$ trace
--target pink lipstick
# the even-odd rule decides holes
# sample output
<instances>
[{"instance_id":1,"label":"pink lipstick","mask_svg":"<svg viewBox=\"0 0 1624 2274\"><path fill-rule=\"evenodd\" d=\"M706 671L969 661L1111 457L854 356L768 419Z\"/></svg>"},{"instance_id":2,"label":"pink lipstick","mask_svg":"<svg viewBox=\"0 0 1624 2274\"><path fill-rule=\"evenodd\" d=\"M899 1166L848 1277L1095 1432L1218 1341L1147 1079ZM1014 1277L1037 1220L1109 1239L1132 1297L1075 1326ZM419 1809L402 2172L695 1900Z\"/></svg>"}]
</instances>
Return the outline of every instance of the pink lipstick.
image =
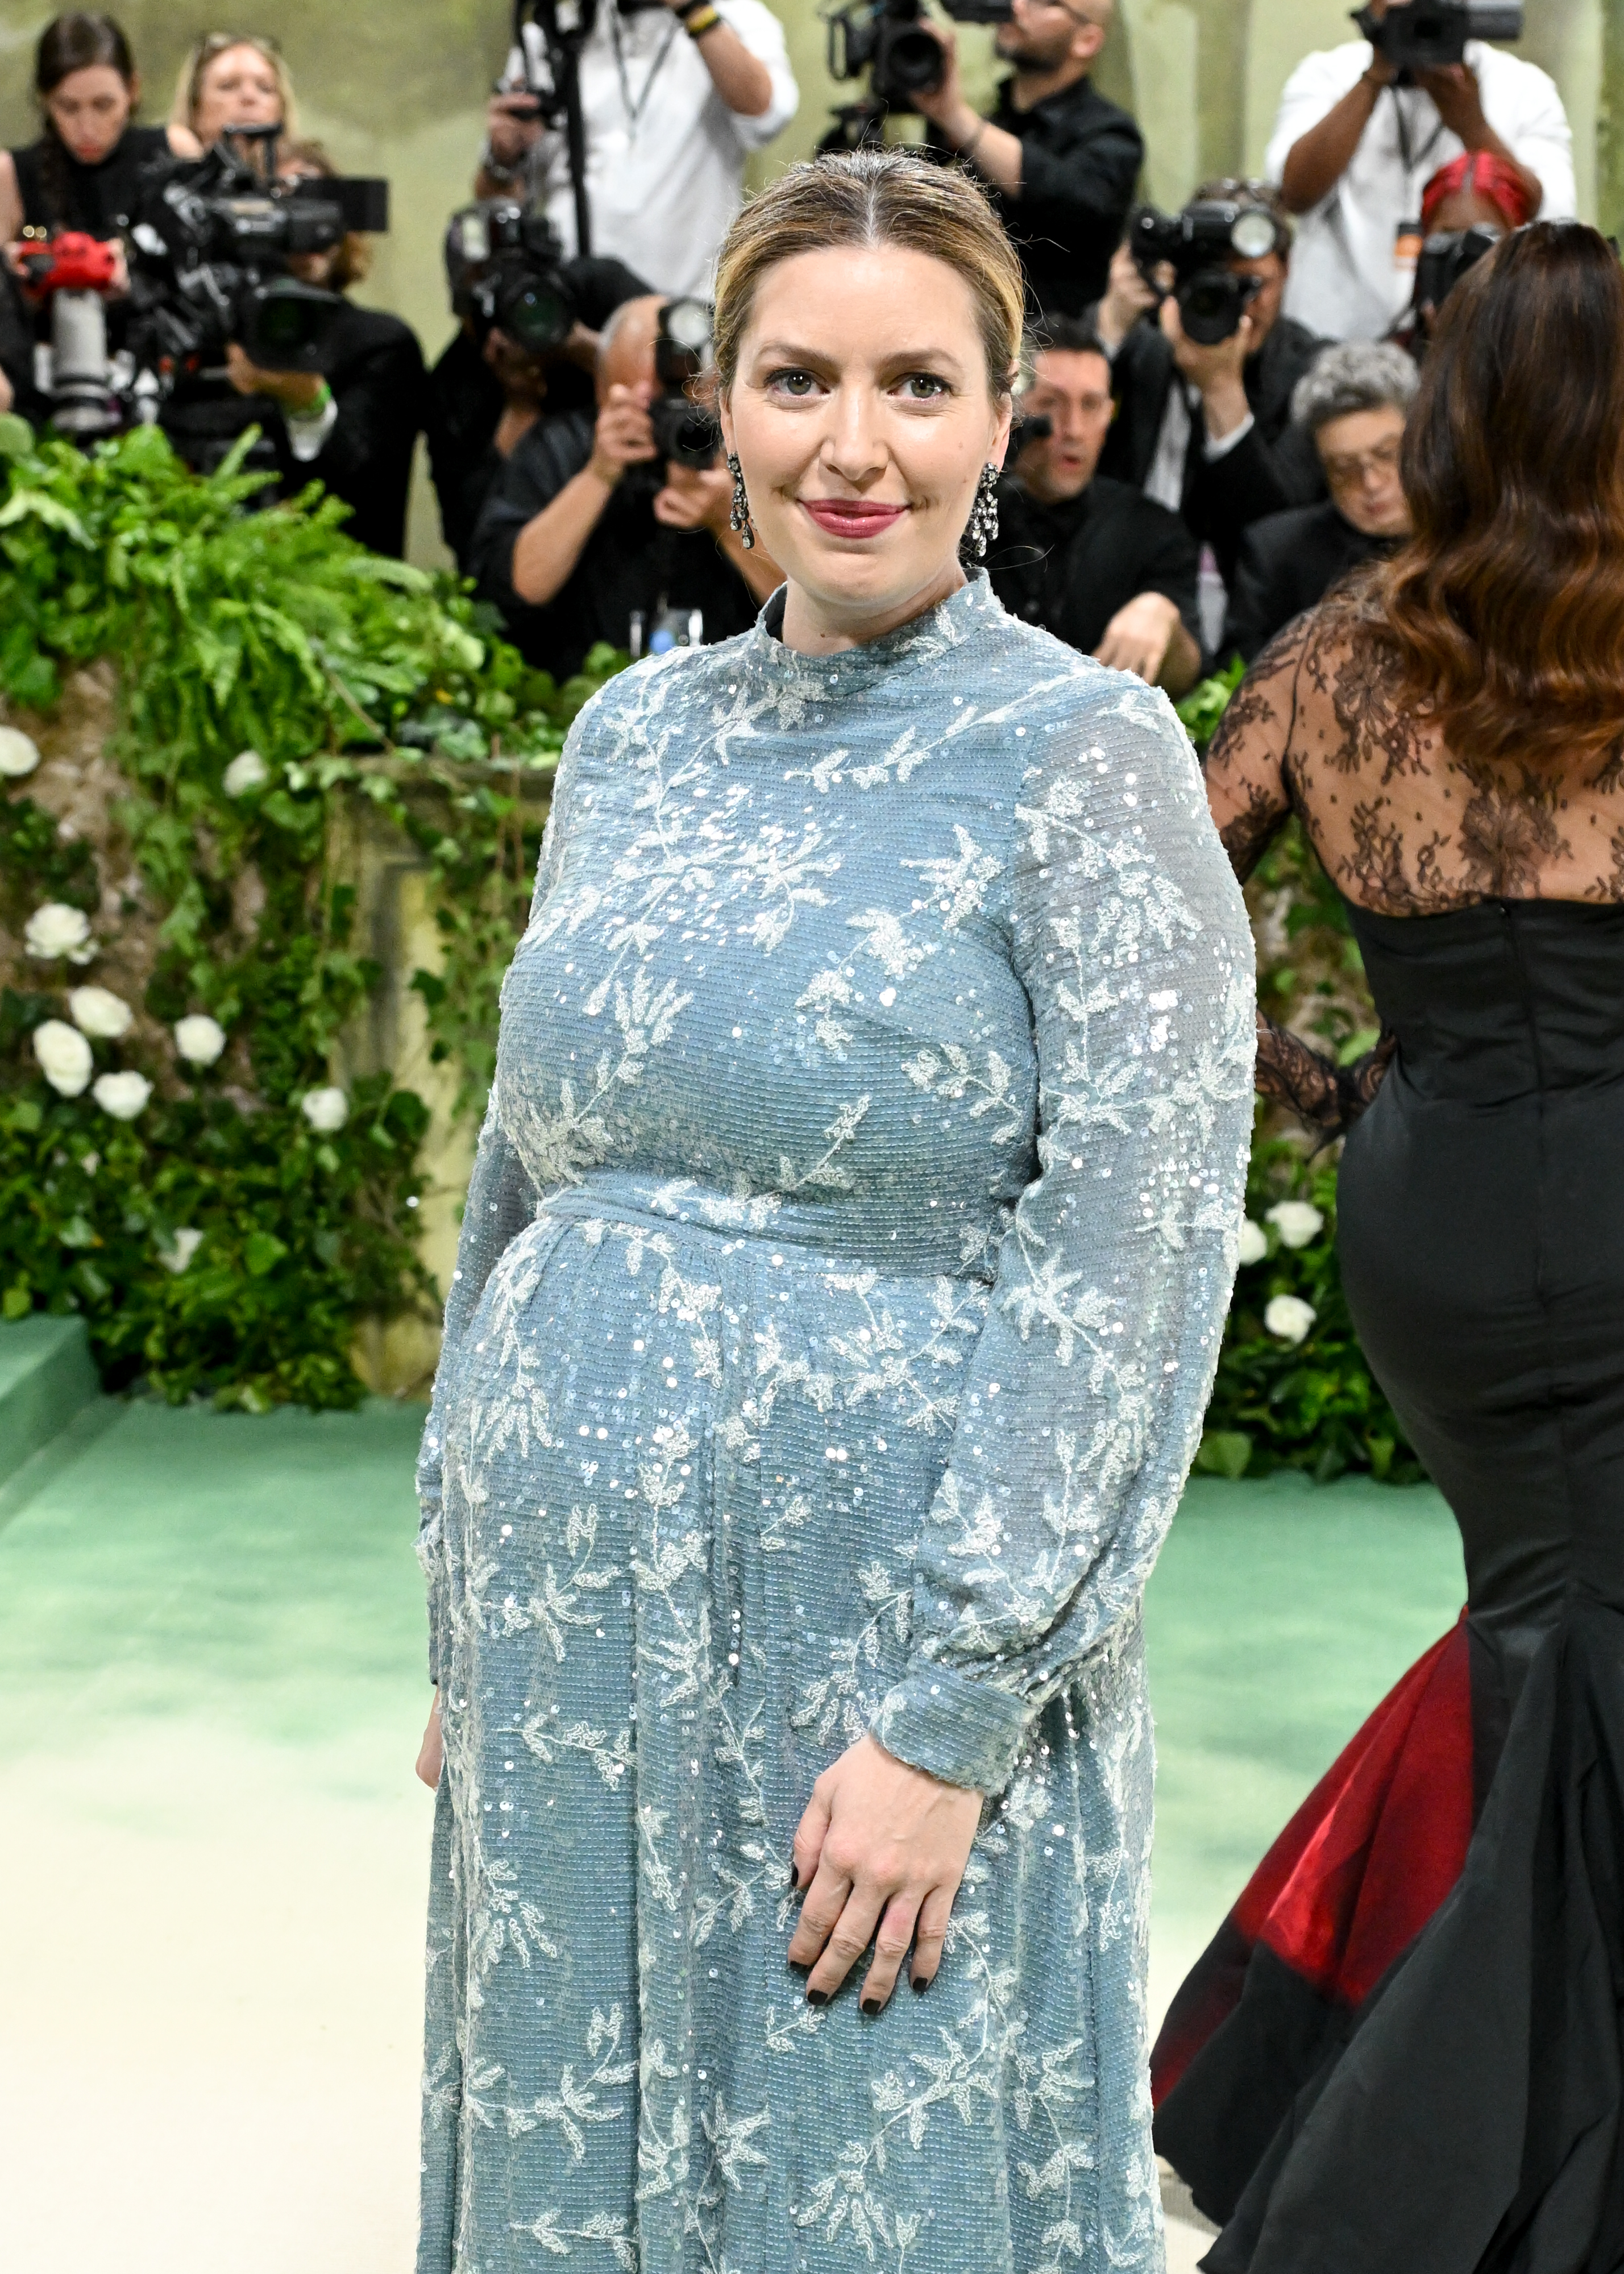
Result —
<instances>
[{"instance_id":1,"label":"pink lipstick","mask_svg":"<svg viewBox=\"0 0 1624 2274\"><path fill-rule=\"evenodd\" d=\"M876 538L892 526L909 508L860 500L815 499L801 501L805 510L825 533L841 538L861 540Z\"/></svg>"}]
</instances>

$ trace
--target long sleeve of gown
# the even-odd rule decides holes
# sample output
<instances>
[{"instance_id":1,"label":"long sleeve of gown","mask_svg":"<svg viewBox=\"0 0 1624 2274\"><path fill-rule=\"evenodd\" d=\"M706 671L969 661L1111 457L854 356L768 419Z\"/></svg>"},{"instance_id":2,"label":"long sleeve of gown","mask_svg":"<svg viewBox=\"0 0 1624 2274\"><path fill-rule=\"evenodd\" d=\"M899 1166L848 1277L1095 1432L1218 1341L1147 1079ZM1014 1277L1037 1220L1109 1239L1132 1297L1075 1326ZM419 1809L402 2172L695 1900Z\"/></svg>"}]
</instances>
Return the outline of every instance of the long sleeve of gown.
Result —
<instances>
[{"instance_id":1,"label":"long sleeve of gown","mask_svg":"<svg viewBox=\"0 0 1624 2274\"><path fill-rule=\"evenodd\" d=\"M541 1197L502 1128L494 1086L483 1123L466 1201L454 1274L444 1312L441 1351L416 1471L420 1517L417 1549L428 1591L430 1680L438 1684L446 1641L447 1592L441 1526L443 1498L445 1394L456 1372L463 1342L493 1269L508 1244L532 1221ZM531 911L533 924L559 880L567 823L568 783L582 729L579 720L572 731L560 765L544 840Z\"/></svg>"},{"instance_id":2,"label":"long sleeve of gown","mask_svg":"<svg viewBox=\"0 0 1624 2274\"><path fill-rule=\"evenodd\" d=\"M1011 907L1014 961L1030 1000L1041 1077L1036 1178L1025 1190L1003 1243L991 1305L962 1394L949 1464L922 1531L915 1570L911 1655L902 1678L881 1703L874 1732L896 1756L953 1783L991 1792L1006 1784L1031 1717L1133 1611L1179 1499L1210 1392L1237 1259L1252 1119L1255 998L1252 940L1242 897L1209 817L1194 756L1164 698L1116 680L1095 707L1044 733L1018 804Z\"/></svg>"}]
</instances>

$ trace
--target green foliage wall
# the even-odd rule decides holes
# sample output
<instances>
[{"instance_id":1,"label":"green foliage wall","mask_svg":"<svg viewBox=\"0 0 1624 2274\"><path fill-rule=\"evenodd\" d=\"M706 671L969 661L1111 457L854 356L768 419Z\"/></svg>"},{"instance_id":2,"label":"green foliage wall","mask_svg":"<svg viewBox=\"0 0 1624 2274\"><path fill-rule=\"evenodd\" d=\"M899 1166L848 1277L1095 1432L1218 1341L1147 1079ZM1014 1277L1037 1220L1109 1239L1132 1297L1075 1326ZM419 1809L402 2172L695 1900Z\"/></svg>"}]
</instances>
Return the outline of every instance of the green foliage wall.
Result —
<instances>
[{"instance_id":1,"label":"green foliage wall","mask_svg":"<svg viewBox=\"0 0 1624 2274\"><path fill-rule=\"evenodd\" d=\"M350 542L319 495L263 515L239 511L251 484L231 471L199 482L149 428L86 456L0 420L0 692L46 753L41 764L15 727L0 747L0 1311L79 1310L111 1387L139 1378L174 1400L202 1393L240 1404L353 1403L362 1391L350 1354L361 1320L437 1304L417 1248L425 1103L382 1071L341 1088L331 1080L335 1046L381 978L352 945L354 897L341 851L357 808L382 816L430 867L443 949L439 972L420 975L436 1050L458 1066L468 1103L482 1100L495 1027L494 990L523 919L544 807L526 789L551 774L568 721L595 681L559 690L494 637L460 592Z\"/></svg>"}]
</instances>

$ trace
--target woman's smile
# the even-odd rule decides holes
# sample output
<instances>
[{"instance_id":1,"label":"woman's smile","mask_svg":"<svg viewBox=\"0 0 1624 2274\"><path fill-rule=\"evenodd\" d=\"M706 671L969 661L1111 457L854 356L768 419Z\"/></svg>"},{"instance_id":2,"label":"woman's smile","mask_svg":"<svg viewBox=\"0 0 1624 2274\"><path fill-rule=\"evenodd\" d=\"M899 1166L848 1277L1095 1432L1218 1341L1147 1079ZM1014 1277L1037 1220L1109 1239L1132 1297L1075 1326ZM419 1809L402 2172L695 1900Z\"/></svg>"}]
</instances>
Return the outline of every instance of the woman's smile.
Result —
<instances>
[{"instance_id":1,"label":"woman's smile","mask_svg":"<svg viewBox=\"0 0 1624 2274\"><path fill-rule=\"evenodd\" d=\"M870 540L889 531L910 509L907 506L858 499L803 498L799 501L808 516L827 535L851 541Z\"/></svg>"}]
</instances>

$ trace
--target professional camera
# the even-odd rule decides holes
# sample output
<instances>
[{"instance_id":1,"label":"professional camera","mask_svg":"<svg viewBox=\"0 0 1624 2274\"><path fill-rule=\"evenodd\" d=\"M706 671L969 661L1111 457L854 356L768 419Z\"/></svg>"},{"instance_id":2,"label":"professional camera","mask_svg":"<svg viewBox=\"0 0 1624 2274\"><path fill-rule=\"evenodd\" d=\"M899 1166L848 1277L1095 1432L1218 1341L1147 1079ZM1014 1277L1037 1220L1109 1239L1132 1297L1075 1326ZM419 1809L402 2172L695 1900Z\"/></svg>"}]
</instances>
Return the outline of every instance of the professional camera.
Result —
<instances>
[{"instance_id":1,"label":"professional camera","mask_svg":"<svg viewBox=\"0 0 1624 2274\"><path fill-rule=\"evenodd\" d=\"M454 213L447 227L445 254L454 313L472 318L476 337L481 347L493 328L499 328L516 346L537 357L558 350L568 340L579 311L564 268L560 240L546 219L508 201L481 201Z\"/></svg>"},{"instance_id":2,"label":"professional camera","mask_svg":"<svg viewBox=\"0 0 1624 2274\"><path fill-rule=\"evenodd\" d=\"M1200 200L1169 217L1148 204L1137 207L1129 218L1129 244L1142 276L1160 289L1155 271L1165 262L1176 272L1173 291L1185 335L1198 343L1212 346L1232 336L1259 287L1257 278L1235 275L1228 264L1233 258L1256 261L1282 248L1282 225L1263 207L1216 200Z\"/></svg>"},{"instance_id":3,"label":"professional camera","mask_svg":"<svg viewBox=\"0 0 1624 2274\"><path fill-rule=\"evenodd\" d=\"M1451 291L1465 275L1500 242L1504 232L1491 224L1478 224L1463 230L1435 232L1425 240L1417 265L1413 305L1424 328L1428 328Z\"/></svg>"},{"instance_id":4,"label":"professional camera","mask_svg":"<svg viewBox=\"0 0 1624 2274\"><path fill-rule=\"evenodd\" d=\"M342 302L340 296L302 283L287 272L290 257L331 250L351 230L382 231L388 228L387 183L371 178L325 178L280 183L275 176L276 127L232 128L201 160L172 169L150 197L132 235L131 345L138 365L169 374L222 359L227 343L237 342L253 363L267 370L320 373Z\"/></svg>"},{"instance_id":5,"label":"professional camera","mask_svg":"<svg viewBox=\"0 0 1624 2274\"><path fill-rule=\"evenodd\" d=\"M944 66L942 49L925 26L924 0L851 0L851 4L831 13L827 19L827 61L831 77L846 82L869 72L869 94L863 102L836 111L837 123L820 147L839 149L877 139L879 124L887 111L909 112L915 94L932 93L942 85ZM946 11L955 21L990 25L1011 20L1011 0L942 0Z\"/></svg>"},{"instance_id":6,"label":"professional camera","mask_svg":"<svg viewBox=\"0 0 1624 2274\"><path fill-rule=\"evenodd\" d=\"M21 262L25 294L34 305L49 305L50 322L49 401L52 423L67 433L90 440L114 431L124 422L120 396L134 374L127 358L109 358L104 298L117 280L116 247L85 233L66 230L41 238L26 232Z\"/></svg>"},{"instance_id":7,"label":"professional camera","mask_svg":"<svg viewBox=\"0 0 1624 2274\"><path fill-rule=\"evenodd\" d=\"M1416 72L1460 64L1469 41L1516 41L1524 32L1524 10L1520 0L1408 0L1408 4L1390 5L1380 19L1367 6L1353 12L1352 20L1374 49L1399 73L1401 81L1410 84Z\"/></svg>"},{"instance_id":8,"label":"professional camera","mask_svg":"<svg viewBox=\"0 0 1624 2274\"><path fill-rule=\"evenodd\" d=\"M694 399L688 389L712 367L711 334L713 310L709 303L688 297L668 302L660 312L654 351L656 375L659 388L648 412L660 458L703 471L713 465L720 442L719 428L710 410Z\"/></svg>"}]
</instances>

